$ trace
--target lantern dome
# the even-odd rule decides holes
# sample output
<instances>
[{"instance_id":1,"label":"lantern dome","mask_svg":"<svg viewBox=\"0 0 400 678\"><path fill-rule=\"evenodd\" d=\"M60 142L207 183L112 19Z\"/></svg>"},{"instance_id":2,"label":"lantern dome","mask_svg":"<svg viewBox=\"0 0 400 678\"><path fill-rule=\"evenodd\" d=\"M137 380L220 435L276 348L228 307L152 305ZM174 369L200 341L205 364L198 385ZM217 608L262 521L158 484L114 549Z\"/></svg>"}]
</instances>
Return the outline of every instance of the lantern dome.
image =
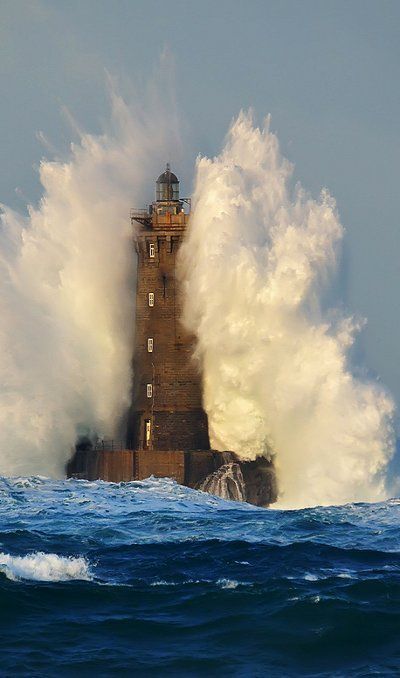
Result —
<instances>
[{"instance_id":1,"label":"lantern dome","mask_svg":"<svg viewBox=\"0 0 400 678\"><path fill-rule=\"evenodd\" d=\"M156 184L156 201L179 201L179 180L174 173L171 172L169 164L167 164L166 169L158 178Z\"/></svg>"}]
</instances>

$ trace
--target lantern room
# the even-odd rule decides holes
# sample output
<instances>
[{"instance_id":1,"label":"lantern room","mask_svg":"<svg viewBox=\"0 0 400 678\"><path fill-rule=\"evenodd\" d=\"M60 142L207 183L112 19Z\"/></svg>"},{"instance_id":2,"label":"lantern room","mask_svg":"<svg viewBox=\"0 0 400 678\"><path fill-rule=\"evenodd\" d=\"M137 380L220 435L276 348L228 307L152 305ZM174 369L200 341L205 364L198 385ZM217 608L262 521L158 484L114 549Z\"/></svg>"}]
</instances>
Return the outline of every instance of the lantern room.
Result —
<instances>
[{"instance_id":1,"label":"lantern room","mask_svg":"<svg viewBox=\"0 0 400 678\"><path fill-rule=\"evenodd\" d=\"M169 164L167 164L166 169L158 178L156 184L156 202L162 202L179 201L179 181L175 174L171 172Z\"/></svg>"}]
</instances>

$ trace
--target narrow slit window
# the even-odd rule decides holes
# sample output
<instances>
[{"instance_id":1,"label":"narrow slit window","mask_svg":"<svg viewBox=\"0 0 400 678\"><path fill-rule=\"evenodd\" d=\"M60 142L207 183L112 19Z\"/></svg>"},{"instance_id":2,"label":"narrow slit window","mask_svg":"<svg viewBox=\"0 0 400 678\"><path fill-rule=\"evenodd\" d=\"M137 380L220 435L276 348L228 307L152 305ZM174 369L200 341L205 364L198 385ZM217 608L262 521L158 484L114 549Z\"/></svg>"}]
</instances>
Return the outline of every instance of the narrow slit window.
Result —
<instances>
[{"instance_id":1,"label":"narrow slit window","mask_svg":"<svg viewBox=\"0 0 400 678\"><path fill-rule=\"evenodd\" d=\"M148 295L148 303L150 307L154 307L154 293L152 292L151 291Z\"/></svg>"},{"instance_id":2,"label":"narrow slit window","mask_svg":"<svg viewBox=\"0 0 400 678\"><path fill-rule=\"evenodd\" d=\"M152 384L147 384L147 398L152 398L153 392L153 388Z\"/></svg>"},{"instance_id":3,"label":"narrow slit window","mask_svg":"<svg viewBox=\"0 0 400 678\"><path fill-rule=\"evenodd\" d=\"M150 243L149 246L149 256L150 258L154 258L155 256L155 245L154 243Z\"/></svg>"},{"instance_id":4,"label":"narrow slit window","mask_svg":"<svg viewBox=\"0 0 400 678\"><path fill-rule=\"evenodd\" d=\"M151 440L151 421L149 420L145 420L145 446L148 447L149 447Z\"/></svg>"},{"instance_id":5,"label":"narrow slit window","mask_svg":"<svg viewBox=\"0 0 400 678\"><path fill-rule=\"evenodd\" d=\"M148 338L147 343L147 349L149 353L153 352L153 348L154 344L153 338Z\"/></svg>"}]
</instances>

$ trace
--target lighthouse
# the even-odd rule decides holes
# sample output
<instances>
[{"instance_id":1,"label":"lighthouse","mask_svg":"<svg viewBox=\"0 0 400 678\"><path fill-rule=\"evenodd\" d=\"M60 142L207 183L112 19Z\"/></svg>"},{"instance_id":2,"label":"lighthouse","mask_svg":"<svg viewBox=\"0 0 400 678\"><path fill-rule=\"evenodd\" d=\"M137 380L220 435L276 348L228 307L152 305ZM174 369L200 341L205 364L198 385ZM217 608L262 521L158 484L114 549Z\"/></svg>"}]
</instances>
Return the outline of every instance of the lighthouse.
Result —
<instances>
[{"instance_id":1,"label":"lighthouse","mask_svg":"<svg viewBox=\"0 0 400 678\"><path fill-rule=\"evenodd\" d=\"M186 486L201 489L225 498L248 501L257 505L268 505L276 500L277 494L274 469L271 461L264 458L253 461L242 461L233 451L218 451L210 449L207 416L202 406L202 377L198 363L194 357L195 338L186 331L182 324L183 291L177 272L179 250L190 218L191 200L180 196L179 181L167 163L165 171L161 173L156 182L155 199L146 209L132 209L130 216L133 227L134 248L132 253L137 263L135 322L135 340L132 348L133 360L132 404L129 412L127 429L120 440L104 440L85 438L78 441L66 469L68 477L92 480L100 479L115 482L141 480L154 476L160 478L169 477Z\"/></svg>"},{"instance_id":2,"label":"lighthouse","mask_svg":"<svg viewBox=\"0 0 400 678\"><path fill-rule=\"evenodd\" d=\"M147 210L131 210L132 225L136 226L137 280L135 330L135 348L133 368L134 380L132 407L128 437L129 446L138 450L209 450L207 417L202 407L201 380L199 366L193 357L194 349L194 338L185 331L181 323L182 307L182 292L177 275L177 262L179 249L190 217L190 199L180 197L178 178L167 165L166 170L156 180L155 200Z\"/></svg>"}]
</instances>

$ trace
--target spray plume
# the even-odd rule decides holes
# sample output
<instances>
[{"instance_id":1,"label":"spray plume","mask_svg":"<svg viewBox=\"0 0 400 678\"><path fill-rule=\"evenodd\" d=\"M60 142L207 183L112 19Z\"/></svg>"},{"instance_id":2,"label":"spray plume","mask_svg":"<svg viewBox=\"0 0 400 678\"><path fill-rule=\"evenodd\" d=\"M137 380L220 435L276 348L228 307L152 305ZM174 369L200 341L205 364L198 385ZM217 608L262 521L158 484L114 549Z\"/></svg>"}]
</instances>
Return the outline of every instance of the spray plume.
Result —
<instances>
[{"instance_id":1,"label":"spray plume","mask_svg":"<svg viewBox=\"0 0 400 678\"><path fill-rule=\"evenodd\" d=\"M204 403L209 419L211 443L214 449L235 451L244 459L254 459L260 455L274 457L281 496L278 505L294 507L386 498L384 471L393 453L392 400L377 384L354 377L349 370L347 355L358 327L351 319L341 318L339 312L329 314L322 311L321 291L335 269L338 249L343 233L333 200L325 190L316 202L300 186L290 189L292 166L281 156L276 136L269 131L269 120L263 130L254 127L251 116L242 113L232 126L221 154L212 160L205 158L198 159L193 209L188 235L181 251L181 273L185 287L184 323L198 338L198 352L204 369Z\"/></svg>"},{"instance_id":2,"label":"spray plume","mask_svg":"<svg viewBox=\"0 0 400 678\"><path fill-rule=\"evenodd\" d=\"M0 276L2 291L0 306L0 475L37 474L62 476L74 442L79 434L118 435L121 417L128 407L130 398L133 331L135 266L129 208L142 203L160 170L160 160L179 153L178 126L169 94L162 90L163 76L147 95L147 108L139 110L127 106L115 92L111 92L112 122L103 135L95 136L81 132L78 143L72 145L68 160L42 161L39 176L45 192L38 207L29 207L27 218L2 205L0 236Z\"/></svg>"}]
</instances>

